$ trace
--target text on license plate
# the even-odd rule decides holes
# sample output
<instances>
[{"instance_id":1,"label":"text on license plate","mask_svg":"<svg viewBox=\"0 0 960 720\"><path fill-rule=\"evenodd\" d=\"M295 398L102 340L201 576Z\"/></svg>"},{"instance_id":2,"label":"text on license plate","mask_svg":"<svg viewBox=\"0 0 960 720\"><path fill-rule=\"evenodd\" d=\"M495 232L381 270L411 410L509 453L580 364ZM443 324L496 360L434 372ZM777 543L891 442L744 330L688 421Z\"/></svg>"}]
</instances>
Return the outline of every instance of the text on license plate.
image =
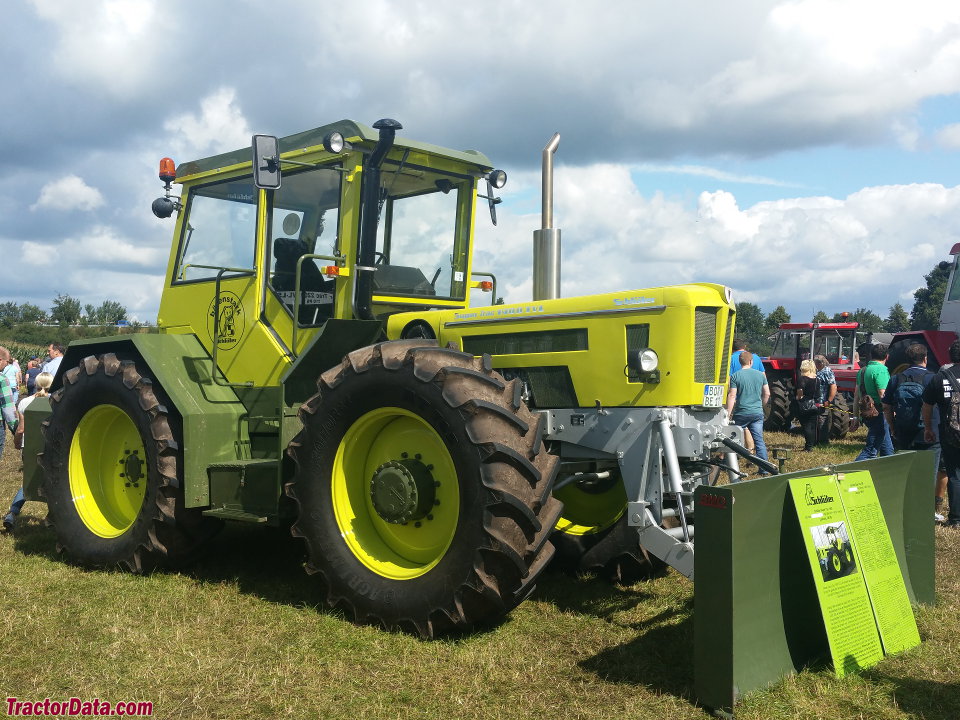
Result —
<instances>
[{"instance_id":1,"label":"text on license plate","mask_svg":"<svg viewBox=\"0 0 960 720\"><path fill-rule=\"evenodd\" d=\"M721 407L723 399L724 389L724 385L705 385L704 388L703 406L708 407Z\"/></svg>"}]
</instances>

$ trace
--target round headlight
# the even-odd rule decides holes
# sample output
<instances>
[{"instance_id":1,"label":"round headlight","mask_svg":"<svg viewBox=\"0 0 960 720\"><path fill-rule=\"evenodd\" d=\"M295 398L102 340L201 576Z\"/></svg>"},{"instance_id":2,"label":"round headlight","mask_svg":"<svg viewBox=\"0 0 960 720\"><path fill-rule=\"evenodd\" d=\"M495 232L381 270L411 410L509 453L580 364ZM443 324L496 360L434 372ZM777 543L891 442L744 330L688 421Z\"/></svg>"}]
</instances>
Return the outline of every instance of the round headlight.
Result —
<instances>
[{"instance_id":1,"label":"round headlight","mask_svg":"<svg viewBox=\"0 0 960 720\"><path fill-rule=\"evenodd\" d=\"M505 171L498 169L494 169L488 175L488 179L493 187L499 189L505 186L507 175Z\"/></svg>"},{"instance_id":2,"label":"round headlight","mask_svg":"<svg viewBox=\"0 0 960 720\"><path fill-rule=\"evenodd\" d=\"M344 145L344 139L341 133L335 131L328 133L324 138L323 143L324 149L333 154L338 154L343 151Z\"/></svg>"},{"instance_id":3,"label":"round headlight","mask_svg":"<svg viewBox=\"0 0 960 720\"><path fill-rule=\"evenodd\" d=\"M639 356L639 362L641 371L646 372L651 372L657 369L659 362L657 353L653 349L647 348L640 351Z\"/></svg>"}]
</instances>

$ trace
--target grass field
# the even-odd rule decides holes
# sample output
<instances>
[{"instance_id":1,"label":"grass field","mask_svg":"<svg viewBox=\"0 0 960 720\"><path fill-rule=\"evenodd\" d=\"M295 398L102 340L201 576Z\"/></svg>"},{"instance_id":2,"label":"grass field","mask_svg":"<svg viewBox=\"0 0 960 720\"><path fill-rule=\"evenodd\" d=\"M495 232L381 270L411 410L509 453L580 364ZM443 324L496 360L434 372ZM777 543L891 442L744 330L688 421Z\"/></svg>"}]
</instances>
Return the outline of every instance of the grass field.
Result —
<instances>
[{"instance_id":1,"label":"grass field","mask_svg":"<svg viewBox=\"0 0 960 720\"><path fill-rule=\"evenodd\" d=\"M599 581L549 573L532 596L499 625L468 636L429 641L354 625L319 607L312 583L302 570L300 545L280 530L230 526L216 539L208 555L189 571L140 577L117 571L88 571L59 561L52 532L43 525L44 505L28 502L17 535L0 538L0 692L19 699L144 700L154 702L154 718L652 718L675 720L710 717L692 697L693 585L677 574L627 587L614 587ZM916 609L924 644L856 676L837 680L829 671L802 673L744 699L737 718L921 718L951 720L960 717L960 532L937 528L938 603ZM862 433L817 453L799 453L802 437L769 433L768 445L792 448L786 471L853 459L862 444ZM0 463L0 503L6 506L19 484L20 456L9 444Z\"/></svg>"}]
</instances>

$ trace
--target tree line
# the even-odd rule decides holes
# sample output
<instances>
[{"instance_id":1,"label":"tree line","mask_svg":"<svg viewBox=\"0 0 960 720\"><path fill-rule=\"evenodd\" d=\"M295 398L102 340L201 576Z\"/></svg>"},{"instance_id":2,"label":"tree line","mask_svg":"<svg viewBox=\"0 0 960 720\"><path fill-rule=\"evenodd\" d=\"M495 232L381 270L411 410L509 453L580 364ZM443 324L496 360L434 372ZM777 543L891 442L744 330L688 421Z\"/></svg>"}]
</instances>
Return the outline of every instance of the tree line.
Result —
<instances>
[{"instance_id":1,"label":"tree line","mask_svg":"<svg viewBox=\"0 0 960 720\"><path fill-rule=\"evenodd\" d=\"M49 312L32 303L3 302L0 306L0 326L8 329L20 324L52 324L64 326L81 325L114 325L128 322L127 310L121 303L111 300L105 300L100 305L82 304L78 299L68 295L60 294L54 300Z\"/></svg>"},{"instance_id":2,"label":"tree line","mask_svg":"<svg viewBox=\"0 0 960 720\"><path fill-rule=\"evenodd\" d=\"M798 322L858 322L864 331L894 333L912 330L934 330L939 328L940 313L951 267L951 262L941 261L924 277L925 285L914 292L914 305L909 314L899 302L892 305L885 319L867 308L858 308L844 317L842 311L829 315L822 310L817 311L812 318L798 318L794 320L782 305L778 306L766 315L757 304L746 302L737 302L736 334L749 342L751 349L766 356L772 349L772 339L781 323Z\"/></svg>"}]
</instances>

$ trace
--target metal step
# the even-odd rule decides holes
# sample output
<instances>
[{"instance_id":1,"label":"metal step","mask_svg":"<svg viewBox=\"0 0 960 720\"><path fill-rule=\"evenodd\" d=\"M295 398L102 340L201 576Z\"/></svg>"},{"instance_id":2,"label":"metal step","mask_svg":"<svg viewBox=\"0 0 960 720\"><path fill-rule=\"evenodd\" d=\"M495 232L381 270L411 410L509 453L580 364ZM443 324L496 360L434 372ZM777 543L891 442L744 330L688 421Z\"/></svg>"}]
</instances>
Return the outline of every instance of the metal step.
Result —
<instances>
[{"instance_id":1,"label":"metal step","mask_svg":"<svg viewBox=\"0 0 960 720\"><path fill-rule=\"evenodd\" d=\"M240 510L224 508L206 510L201 513L205 516L212 517L228 520L257 523L265 523L269 520L267 517L245 512Z\"/></svg>"},{"instance_id":2,"label":"metal step","mask_svg":"<svg viewBox=\"0 0 960 720\"><path fill-rule=\"evenodd\" d=\"M277 467L279 461L276 459L250 458L246 459L240 459L232 461L219 463L211 463L207 465L208 469L219 470L244 470L250 468L262 468Z\"/></svg>"}]
</instances>

